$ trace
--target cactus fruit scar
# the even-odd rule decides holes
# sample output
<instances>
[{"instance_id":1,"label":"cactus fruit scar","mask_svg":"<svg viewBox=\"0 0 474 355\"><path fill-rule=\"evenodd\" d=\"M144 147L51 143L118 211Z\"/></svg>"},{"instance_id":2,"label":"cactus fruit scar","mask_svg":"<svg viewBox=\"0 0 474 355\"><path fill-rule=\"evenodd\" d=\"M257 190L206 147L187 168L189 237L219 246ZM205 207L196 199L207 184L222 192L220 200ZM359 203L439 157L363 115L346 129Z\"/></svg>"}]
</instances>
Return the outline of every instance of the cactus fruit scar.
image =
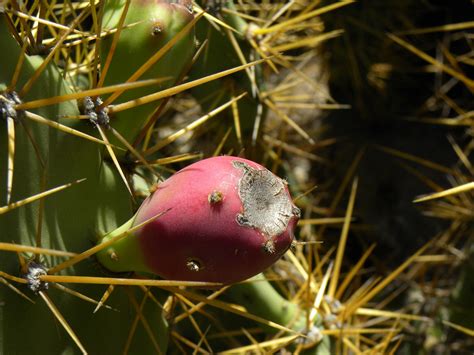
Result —
<instances>
[{"instance_id":1,"label":"cactus fruit scar","mask_svg":"<svg viewBox=\"0 0 474 355\"><path fill-rule=\"evenodd\" d=\"M262 170L254 169L244 162L238 161L233 162L234 167L243 170L243 175L239 184L238 192L244 208L242 213L237 215L237 221L240 225L258 229L265 235L270 236L278 235L284 232L292 215L298 215L299 211L293 206L285 191L285 183L268 170Z\"/></svg>"},{"instance_id":2,"label":"cactus fruit scar","mask_svg":"<svg viewBox=\"0 0 474 355\"><path fill-rule=\"evenodd\" d=\"M131 228L151 219L151 221L127 237L119 240L97 254L98 260L109 270L117 272L129 271L150 272L168 279L230 283L238 282L258 274L278 260L289 248L294 239L294 230L301 211L292 202L286 182L255 162L233 156L222 156L202 160L181 170L159 185L156 191L144 201L135 216L121 227L103 237L103 243ZM164 211L168 211L158 218L152 218Z\"/></svg>"}]
</instances>

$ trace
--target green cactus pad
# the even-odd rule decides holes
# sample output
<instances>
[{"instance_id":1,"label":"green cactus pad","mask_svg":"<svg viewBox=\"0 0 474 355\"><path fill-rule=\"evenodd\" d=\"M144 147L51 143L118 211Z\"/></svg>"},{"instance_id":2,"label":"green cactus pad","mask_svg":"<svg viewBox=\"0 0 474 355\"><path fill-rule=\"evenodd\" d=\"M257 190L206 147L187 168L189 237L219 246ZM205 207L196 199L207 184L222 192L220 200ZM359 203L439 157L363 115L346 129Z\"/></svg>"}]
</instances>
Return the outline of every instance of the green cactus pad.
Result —
<instances>
[{"instance_id":1,"label":"green cactus pad","mask_svg":"<svg viewBox=\"0 0 474 355\"><path fill-rule=\"evenodd\" d=\"M185 27L193 18L190 7L182 4L169 1L131 1L122 30L109 68L106 74L105 85L111 85L125 82L150 58ZM121 95L114 103L126 102L172 86L189 63L195 50L194 39L194 30L192 29L182 38L147 71L139 79L168 78L168 80L158 85L129 91ZM112 118L111 125L130 142L134 139L151 113L158 107L159 103L155 102L117 113ZM106 1L104 10L103 25L104 30L116 29L119 24L125 3L124 0ZM113 43L113 35L105 37L101 44L101 56L103 66Z\"/></svg>"},{"instance_id":2,"label":"green cactus pad","mask_svg":"<svg viewBox=\"0 0 474 355\"><path fill-rule=\"evenodd\" d=\"M20 113L15 123L15 160L11 201L15 202L48 189L85 178L83 182L44 199L44 202L35 202L0 215L1 242L35 246L38 224L41 217L41 247L79 253L92 247L98 232L116 228L131 215L130 197L114 169L102 161L103 146L32 121ZM34 305L2 284L0 288L0 354L55 354L78 353L78 349L70 337L57 321L41 298L23 285L11 282L22 292L35 301ZM120 312L103 309L93 315L95 306L57 289L51 284L46 292L75 332L87 351L94 354L119 353L123 351L128 335L136 314L127 292L122 288L115 291L108 302ZM50 63L26 96L20 98L23 102L70 93L57 68ZM52 121L58 121L71 127L98 136L91 123L59 118L63 116L76 116L80 113L74 101L37 108L34 113ZM5 88L9 85L20 54L20 48L8 32L0 13L0 46L8 53L0 68L0 88L6 96ZM156 338L163 353L166 352L168 338L165 321L161 315L161 309L151 301L146 301L145 307L149 312L149 324L156 332ZM0 121L0 206L6 205L7 126L3 117ZM18 256L13 252L0 251L0 271L15 276L21 276ZM104 276L102 270L90 259L64 270L63 275L73 275ZM142 327L138 327L131 350L141 354L156 353L150 339ZM22 86L42 63L42 58L25 56L21 74L15 89ZM98 301L101 297L107 286L93 286L85 284L70 287ZM64 261L64 257L42 256L37 260L47 269ZM131 290L140 304L144 294L142 290ZM104 336L104 330L114 335L110 338Z\"/></svg>"}]
</instances>

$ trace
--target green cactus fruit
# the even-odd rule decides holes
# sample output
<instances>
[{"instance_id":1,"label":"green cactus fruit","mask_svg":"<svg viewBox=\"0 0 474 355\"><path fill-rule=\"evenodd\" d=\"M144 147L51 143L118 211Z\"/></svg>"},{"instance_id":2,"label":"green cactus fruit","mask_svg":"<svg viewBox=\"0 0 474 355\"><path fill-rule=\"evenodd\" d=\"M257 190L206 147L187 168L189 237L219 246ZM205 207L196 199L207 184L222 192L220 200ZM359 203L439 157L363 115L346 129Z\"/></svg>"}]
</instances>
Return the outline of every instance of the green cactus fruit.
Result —
<instances>
[{"instance_id":1,"label":"green cactus fruit","mask_svg":"<svg viewBox=\"0 0 474 355\"><path fill-rule=\"evenodd\" d=\"M188 24L193 20L192 7L190 1L148 0L131 0L126 16L124 26L129 26L122 29L109 67L106 73L105 84L110 85L122 83L126 81L144 64L167 43L173 39ZM164 83L156 85L128 91L122 94L114 103L130 101L166 88L174 84L189 64L195 51L195 44L194 29L192 28L178 41L149 69L139 79L169 78ZM151 113L158 107L158 103L154 102L114 114L111 119L111 125L131 143ZM104 30L117 29L126 1L124 0L110 0L105 3L104 14L102 23ZM109 35L101 43L101 56L102 66L104 66L113 42L113 36Z\"/></svg>"},{"instance_id":2,"label":"green cactus fruit","mask_svg":"<svg viewBox=\"0 0 474 355\"><path fill-rule=\"evenodd\" d=\"M29 120L26 113L15 109L15 103L56 96L71 93L54 64L49 64L25 96L16 98L13 90L21 88L43 62L41 57L24 56L22 70L15 88L6 92L11 82L14 71L21 54L19 46L6 29L4 17L0 13L0 47L9 54L3 58L0 68L0 94L10 101L1 100L0 137L0 206L6 205L8 140L7 123L15 115L15 159L11 203L51 188L85 178L83 182L53 195L46 197L43 202L35 202L7 212L0 215L1 242L35 246L37 236L41 241L41 247L73 252L81 252L91 247L98 231L115 228L131 215L130 196L113 168L102 161L103 145L80 138ZM24 285L12 283L34 301L34 305L2 284L0 288L0 354L41 354L78 353L78 347L61 327L42 299ZM121 290L116 291L109 300L120 313L104 309L93 315L95 306L56 289L51 284L47 292L76 334L86 350L93 354L118 353L122 351L135 316L135 311L127 294ZM60 118L64 116L76 116L80 113L74 101L37 108L31 111L51 121L58 121L71 127L97 136L92 125L88 122ZM144 307L149 310L149 325L155 330L160 348L165 352L168 340L166 324L157 306L149 300ZM18 257L15 253L0 251L0 271L20 277ZM156 353L148 336L141 326L130 348L139 354ZM75 275L104 275L90 260L64 270L64 274ZM41 265L34 268L31 272L43 272L65 259L57 256L41 256L35 261ZM87 285L72 287L80 292L98 301L106 288ZM107 329L115 334L112 340L107 339L96 329ZM136 296L139 301L144 293L137 290Z\"/></svg>"},{"instance_id":3,"label":"green cactus fruit","mask_svg":"<svg viewBox=\"0 0 474 355\"><path fill-rule=\"evenodd\" d=\"M142 205L135 216L123 227L103 238L104 243L131 226L139 225L162 212L166 212L137 231L106 248L98 256L99 261L107 268L114 271L134 270L154 273L169 279L231 283L243 280L259 273L271 265L285 253L293 241L293 232L299 216L299 209L293 204L285 182L257 163L237 157L224 156L206 159L193 164L178 172L161 184L158 188Z\"/></svg>"}]
</instances>

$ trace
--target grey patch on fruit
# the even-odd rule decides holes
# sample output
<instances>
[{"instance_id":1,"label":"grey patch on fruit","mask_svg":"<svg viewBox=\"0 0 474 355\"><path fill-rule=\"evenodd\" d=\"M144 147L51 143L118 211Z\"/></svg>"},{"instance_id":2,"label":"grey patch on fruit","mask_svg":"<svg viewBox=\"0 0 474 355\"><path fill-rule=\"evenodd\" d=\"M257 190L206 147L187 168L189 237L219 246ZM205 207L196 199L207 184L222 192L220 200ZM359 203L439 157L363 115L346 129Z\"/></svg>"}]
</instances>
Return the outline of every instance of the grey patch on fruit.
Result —
<instances>
[{"instance_id":1,"label":"grey patch on fruit","mask_svg":"<svg viewBox=\"0 0 474 355\"><path fill-rule=\"evenodd\" d=\"M46 282L40 280L40 276L47 275L47 269L42 265L38 263L34 262L30 262L28 265L28 271L25 277L28 283L27 284L31 291L35 293L45 290L49 289L49 284Z\"/></svg>"},{"instance_id":2,"label":"grey patch on fruit","mask_svg":"<svg viewBox=\"0 0 474 355\"><path fill-rule=\"evenodd\" d=\"M195 259L189 259L186 263L186 267L191 271L195 272L199 272L202 269L201 262Z\"/></svg>"},{"instance_id":3,"label":"grey patch on fruit","mask_svg":"<svg viewBox=\"0 0 474 355\"><path fill-rule=\"evenodd\" d=\"M241 161L232 161L234 168L243 170L243 175L239 182L238 193L242 203L243 209L242 213L237 214L236 221L242 226L253 228L258 230L268 237L278 236L285 231L291 218L300 214L299 210L293 205L290 197L286 190L284 181L276 176L271 172L265 169L260 170L256 169Z\"/></svg>"},{"instance_id":4,"label":"grey patch on fruit","mask_svg":"<svg viewBox=\"0 0 474 355\"><path fill-rule=\"evenodd\" d=\"M214 191L208 195L208 202L212 205L218 204L218 203L222 202L223 198L223 196L222 192L218 191Z\"/></svg>"}]
</instances>

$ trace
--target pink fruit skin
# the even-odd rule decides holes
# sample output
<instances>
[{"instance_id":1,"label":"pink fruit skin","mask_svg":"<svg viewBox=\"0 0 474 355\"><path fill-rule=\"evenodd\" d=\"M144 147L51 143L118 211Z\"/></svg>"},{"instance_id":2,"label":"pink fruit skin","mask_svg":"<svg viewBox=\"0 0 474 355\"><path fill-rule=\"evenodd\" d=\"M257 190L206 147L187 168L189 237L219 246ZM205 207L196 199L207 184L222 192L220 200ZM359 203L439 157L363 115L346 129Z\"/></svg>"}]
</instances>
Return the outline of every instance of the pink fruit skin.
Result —
<instances>
[{"instance_id":1,"label":"pink fruit skin","mask_svg":"<svg viewBox=\"0 0 474 355\"><path fill-rule=\"evenodd\" d=\"M244 169L239 169L232 164L237 161L242 162L255 169L259 170L266 169L258 164L245 159L228 156L223 156L203 160L187 167L160 184L157 190L141 206L134 222L134 226L165 210L169 211L145 226L137 234L138 240L145 258L145 264L155 273L167 279L232 283L246 279L261 272L275 262L286 252L294 238L293 231L297 222L297 216L291 217L284 232L276 236L272 236L274 251L270 252L264 248L266 241L270 238L255 228L239 224L236 219L237 215L243 212L243 207L238 191L239 182L244 173ZM222 200L214 203L209 202L209 195L217 191L221 193ZM199 271L193 270L189 266L190 261L198 262ZM286 185L284 193L289 194Z\"/></svg>"}]
</instances>

